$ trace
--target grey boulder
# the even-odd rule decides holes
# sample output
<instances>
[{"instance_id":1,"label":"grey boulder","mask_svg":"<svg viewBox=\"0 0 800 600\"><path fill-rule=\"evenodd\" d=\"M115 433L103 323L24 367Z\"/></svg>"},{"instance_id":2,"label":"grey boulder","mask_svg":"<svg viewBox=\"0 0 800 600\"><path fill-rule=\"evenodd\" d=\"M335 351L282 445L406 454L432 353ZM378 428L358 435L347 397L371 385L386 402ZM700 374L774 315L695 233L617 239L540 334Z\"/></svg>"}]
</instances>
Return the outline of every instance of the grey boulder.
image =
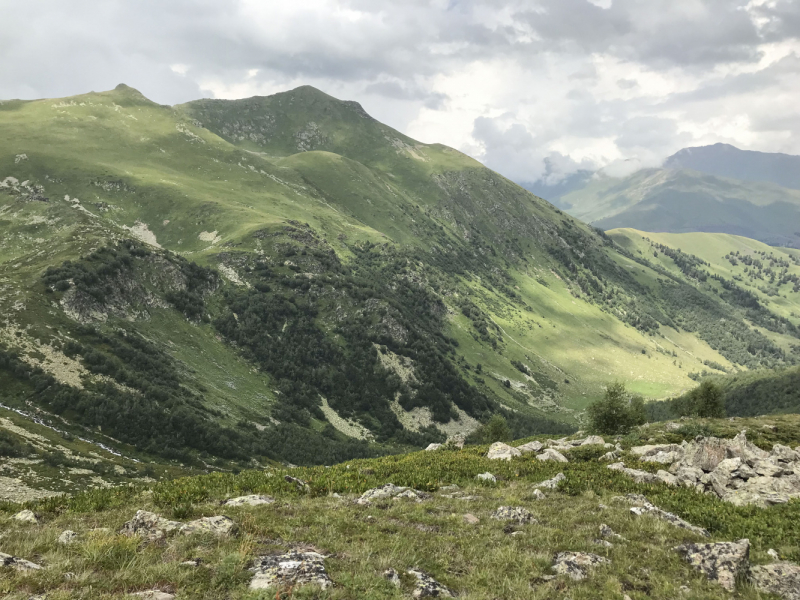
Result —
<instances>
[{"instance_id":1,"label":"grey boulder","mask_svg":"<svg viewBox=\"0 0 800 600\"><path fill-rule=\"evenodd\" d=\"M725 542L694 544L684 544L674 548L692 566L707 576L709 580L718 582L724 588L729 591L734 591L737 576L745 571L748 565L750 543L748 539L742 539L735 542Z\"/></svg>"}]
</instances>

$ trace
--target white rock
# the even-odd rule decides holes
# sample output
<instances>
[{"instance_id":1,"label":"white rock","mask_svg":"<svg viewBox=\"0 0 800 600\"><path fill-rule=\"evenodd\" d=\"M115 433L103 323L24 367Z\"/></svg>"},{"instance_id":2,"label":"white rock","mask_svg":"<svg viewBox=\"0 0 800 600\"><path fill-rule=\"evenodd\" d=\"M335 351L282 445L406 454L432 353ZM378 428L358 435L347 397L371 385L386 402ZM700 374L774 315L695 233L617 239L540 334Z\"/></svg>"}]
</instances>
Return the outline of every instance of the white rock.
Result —
<instances>
[{"instance_id":1,"label":"white rock","mask_svg":"<svg viewBox=\"0 0 800 600\"><path fill-rule=\"evenodd\" d=\"M532 441L517 447L520 452L524 454L532 452L538 452L545 446L540 442L536 441Z\"/></svg>"},{"instance_id":2,"label":"white rock","mask_svg":"<svg viewBox=\"0 0 800 600\"><path fill-rule=\"evenodd\" d=\"M425 451L434 451L439 449L442 448L443 444L437 443L430 443L425 449Z\"/></svg>"},{"instance_id":3,"label":"white rock","mask_svg":"<svg viewBox=\"0 0 800 600\"><path fill-rule=\"evenodd\" d=\"M41 566L21 558L6 554L0 552L0 566L13 568L20 571L33 570L38 570L42 568Z\"/></svg>"},{"instance_id":4,"label":"white rock","mask_svg":"<svg viewBox=\"0 0 800 600\"><path fill-rule=\"evenodd\" d=\"M233 507L246 505L249 506L254 506L274 503L275 499L273 497L265 495L247 495L229 499L223 502L223 505Z\"/></svg>"},{"instance_id":5,"label":"white rock","mask_svg":"<svg viewBox=\"0 0 800 600\"><path fill-rule=\"evenodd\" d=\"M150 590L146 591L138 592L131 594L145 600L174 600L175 596L172 594L167 593L157 590Z\"/></svg>"},{"instance_id":6,"label":"white rock","mask_svg":"<svg viewBox=\"0 0 800 600\"><path fill-rule=\"evenodd\" d=\"M37 524L39 521L39 519L33 511L26 509L13 515L12 519L22 522Z\"/></svg>"},{"instance_id":7,"label":"white rock","mask_svg":"<svg viewBox=\"0 0 800 600\"><path fill-rule=\"evenodd\" d=\"M554 461L558 462L567 463L568 459L555 449L549 448L542 453L536 456L536 459L540 461Z\"/></svg>"},{"instance_id":8,"label":"white rock","mask_svg":"<svg viewBox=\"0 0 800 600\"><path fill-rule=\"evenodd\" d=\"M492 474L488 472L484 472L486 473L477 474L475 478L479 480L488 481L494 483L497 481L496 477Z\"/></svg>"},{"instance_id":9,"label":"white rock","mask_svg":"<svg viewBox=\"0 0 800 600\"><path fill-rule=\"evenodd\" d=\"M495 442L490 447L487 454L487 458L493 460L510 460L515 457L521 456L521 451L506 444L501 442Z\"/></svg>"},{"instance_id":10,"label":"white rock","mask_svg":"<svg viewBox=\"0 0 800 600\"><path fill-rule=\"evenodd\" d=\"M58 543L64 545L69 545L77 541L78 534L76 532L69 530L65 530L60 534L58 539Z\"/></svg>"},{"instance_id":11,"label":"white rock","mask_svg":"<svg viewBox=\"0 0 800 600\"><path fill-rule=\"evenodd\" d=\"M564 474L562 472L550 479L546 480L534 485L535 488L554 489L558 487L560 481L566 479Z\"/></svg>"},{"instance_id":12,"label":"white rock","mask_svg":"<svg viewBox=\"0 0 800 600\"><path fill-rule=\"evenodd\" d=\"M604 439L601 436L593 435L588 437L581 441L581 446L592 445L604 445L605 443Z\"/></svg>"}]
</instances>

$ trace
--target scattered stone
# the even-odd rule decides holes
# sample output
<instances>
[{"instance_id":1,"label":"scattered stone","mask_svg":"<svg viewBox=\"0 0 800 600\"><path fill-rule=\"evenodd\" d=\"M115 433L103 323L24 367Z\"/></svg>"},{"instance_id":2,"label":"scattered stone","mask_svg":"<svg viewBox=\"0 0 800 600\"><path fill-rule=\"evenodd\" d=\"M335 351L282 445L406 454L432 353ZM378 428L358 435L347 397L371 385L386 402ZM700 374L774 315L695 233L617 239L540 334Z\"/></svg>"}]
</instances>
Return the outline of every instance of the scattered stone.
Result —
<instances>
[{"instance_id":1,"label":"scattered stone","mask_svg":"<svg viewBox=\"0 0 800 600\"><path fill-rule=\"evenodd\" d=\"M439 491L443 492L450 491L456 491L460 489L459 485L454 484L450 484L450 485L443 486L439 488Z\"/></svg>"},{"instance_id":2,"label":"scattered stone","mask_svg":"<svg viewBox=\"0 0 800 600\"><path fill-rule=\"evenodd\" d=\"M410 488L398 486L389 483L366 491L361 497L356 500L356 504L363 505L368 505L373 501L392 498L396 500L399 499L409 499L418 502L432 498L432 494L418 490L414 490Z\"/></svg>"},{"instance_id":3,"label":"scattered stone","mask_svg":"<svg viewBox=\"0 0 800 600\"><path fill-rule=\"evenodd\" d=\"M619 452L615 451L610 451L598 458L598 461L604 462L617 460L619 457Z\"/></svg>"},{"instance_id":4,"label":"scattered stone","mask_svg":"<svg viewBox=\"0 0 800 600\"><path fill-rule=\"evenodd\" d=\"M542 453L536 456L536 459L542 461L554 461L558 462L567 463L568 459L562 454L553 448L549 448Z\"/></svg>"},{"instance_id":5,"label":"scattered stone","mask_svg":"<svg viewBox=\"0 0 800 600\"><path fill-rule=\"evenodd\" d=\"M675 526L705 537L710 537L709 531L691 524L672 513L663 510L653 505L643 496L636 494L628 494L622 499L636 505L630 509L631 513L637 516L648 514L670 523Z\"/></svg>"},{"instance_id":6,"label":"scattered stone","mask_svg":"<svg viewBox=\"0 0 800 600\"><path fill-rule=\"evenodd\" d=\"M250 570L254 572L254 576L250 583L250 589L264 589L278 585L287 585L296 586L310 584L319 585L323 590L333 584L325 569L324 562L325 556L316 552L291 551L280 555L270 555L258 557L254 565Z\"/></svg>"},{"instance_id":7,"label":"scattered stone","mask_svg":"<svg viewBox=\"0 0 800 600\"><path fill-rule=\"evenodd\" d=\"M510 536L515 537L523 536L526 534L522 531L511 531L509 534Z\"/></svg>"},{"instance_id":8,"label":"scattered stone","mask_svg":"<svg viewBox=\"0 0 800 600\"><path fill-rule=\"evenodd\" d=\"M383 572L383 577L393 585L398 588L402 585L398 573L395 569L391 568Z\"/></svg>"},{"instance_id":9,"label":"scattered stone","mask_svg":"<svg viewBox=\"0 0 800 600\"><path fill-rule=\"evenodd\" d=\"M644 462L656 462L662 464L670 464L679 460L684 456L684 450L682 446L675 444L666 444L662 445L648 445L632 447L630 452Z\"/></svg>"},{"instance_id":10,"label":"scattered stone","mask_svg":"<svg viewBox=\"0 0 800 600\"><path fill-rule=\"evenodd\" d=\"M293 477L286 474L283 479L289 483L292 483L296 485L298 489L302 492L310 492L310 486L304 481L298 478Z\"/></svg>"},{"instance_id":11,"label":"scattered stone","mask_svg":"<svg viewBox=\"0 0 800 600\"><path fill-rule=\"evenodd\" d=\"M775 444L771 453L772 458L778 461L789 463L800 461L800 454L796 451L787 446Z\"/></svg>"},{"instance_id":12,"label":"scattered stone","mask_svg":"<svg viewBox=\"0 0 800 600\"><path fill-rule=\"evenodd\" d=\"M432 498L432 494L418 490L408 489L402 492L401 492L393 497L394 500L404 499L413 500L417 502L421 502L428 499Z\"/></svg>"},{"instance_id":13,"label":"scattered stone","mask_svg":"<svg viewBox=\"0 0 800 600\"><path fill-rule=\"evenodd\" d=\"M518 449L501 442L495 442L490 447L487 454L487 458L493 460L510 460L515 457L521 456L522 452Z\"/></svg>"},{"instance_id":14,"label":"scattered stone","mask_svg":"<svg viewBox=\"0 0 800 600\"><path fill-rule=\"evenodd\" d=\"M684 544L673 548L678 552L696 569L705 574L709 580L718 582L726 590L733 592L737 575L747 569L750 543L746 538L735 542L724 542L697 544Z\"/></svg>"},{"instance_id":15,"label":"scattered stone","mask_svg":"<svg viewBox=\"0 0 800 600\"><path fill-rule=\"evenodd\" d=\"M69 545L77 541L78 535L77 533L71 530L64 530L59 536L57 540L59 544L65 545Z\"/></svg>"},{"instance_id":16,"label":"scattered stone","mask_svg":"<svg viewBox=\"0 0 800 600\"><path fill-rule=\"evenodd\" d=\"M412 596L415 598L439 597L446 598L456 598L455 592L433 579L430 575L419 569L409 569L407 573L416 577L417 581Z\"/></svg>"},{"instance_id":17,"label":"scattered stone","mask_svg":"<svg viewBox=\"0 0 800 600\"><path fill-rule=\"evenodd\" d=\"M613 546L614 545L606 540L600 539L596 539L592 541L594 544L602 546L608 548L612 548Z\"/></svg>"},{"instance_id":18,"label":"scattered stone","mask_svg":"<svg viewBox=\"0 0 800 600\"><path fill-rule=\"evenodd\" d=\"M601 524L599 530L600 530L600 534L603 538L607 538L616 540L620 541L624 541L627 539L622 536L614 532L612 528L605 524Z\"/></svg>"},{"instance_id":19,"label":"scattered stone","mask_svg":"<svg viewBox=\"0 0 800 600\"><path fill-rule=\"evenodd\" d=\"M603 564L610 564L609 560L594 554L589 553L571 552L559 552L554 558L553 570L557 573L569 576L572 580L582 580L588 576L590 569Z\"/></svg>"},{"instance_id":20,"label":"scattered stone","mask_svg":"<svg viewBox=\"0 0 800 600\"><path fill-rule=\"evenodd\" d=\"M12 519L22 522L35 524L39 524L39 519L35 513L31 510L25 509L13 515Z\"/></svg>"},{"instance_id":21,"label":"scattered stone","mask_svg":"<svg viewBox=\"0 0 800 600\"><path fill-rule=\"evenodd\" d=\"M236 507L245 505L250 506L254 506L274 503L276 501L273 497L266 495L247 495L226 500L222 504L226 506Z\"/></svg>"},{"instance_id":22,"label":"scattered stone","mask_svg":"<svg viewBox=\"0 0 800 600\"><path fill-rule=\"evenodd\" d=\"M749 576L751 583L761 592L774 594L786 600L800 600L800 566L787 562L778 562L774 564L754 566L750 567Z\"/></svg>"},{"instance_id":23,"label":"scattered stone","mask_svg":"<svg viewBox=\"0 0 800 600\"><path fill-rule=\"evenodd\" d=\"M532 494L533 498L537 500L542 500L546 499L546 495L540 490L539 489L535 489Z\"/></svg>"},{"instance_id":24,"label":"scattered stone","mask_svg":"<svg viewBox=\"0 0 800 600\"><path fill-rule=\"evenodd\" d=\"M586 438L580 442L580 446L593 445L604 445L605 443L604 439L600 436L595 435L591 435Z\"/></svg>"},{"instance_id":25,"label":"scattered stone","mask_svg":"<svg viewBox=\"0 0 800 600\"><path fill-rule=\"evenodd\" d=\"M147 590L149 591L136 592L131 595L136 596L145 600L174 600L175 596L172 594L166 593L159 590Z\"/></svg>"},{"instance_id":26,"label":"scattered stone","mask_svg":"<svg viewBox=\"0 0 800 600\"><path fill-rule=\"evenodd\" d=\"M768 549L767 554L774 560L779 560L779 555L777 551L773 549Z\"/></svg>"},{"instance_id":27,"label":"scattered stone","mask_svg":"<svg viewBox=\"0 0 800 600\"><path fill-rule=\"evenodd\" d=\"M533 515L526 508L521 507L500 506L491 516L492 519L506 521L510 521L520 525L535 523L537 522Z\"/></svg>"},{"instance_id":28,"label":"scattered stone","mask_svg":"<svg viewBox=\"0 0 800 600\"><path fill-rule=\"evenodd\" d=\"M497 479L494 475L488 472L484 472L486 473L477 474L475 478L479 480L488 481L492 483L496 483Z\"/></svg>"},{"instance_id":29,"label":"scattered stone","mask_svg":"<svg viewBox=\"0 0 800 600\"><path fill-rule=\"evenodd\" d=\"M546 480L534 485L535 488L556 489L561 481L566 479L565 475L562 472L550 479Z\"/></svg>"},{"instance_id":30,"label":"scattered stone","mask_svg":"<svg viewBox=\"0 0 800 600\"><path fill-rule=\"evenodd\" d=\"M210 517L205 517L189 522L182 526L180 530L182 534L186 535L206 533L210 533L218 536L231 535L235 533L237 529L235 522L231 519L225 516L214 516Z\"/></svg>"},{"instance_id":31,"label":"scattered stone","mask_svg":"<svg viewBox=\"0 0 800 600\"><path fill-rule=\"evenodd\" d=\"M184 566L195 567L193 568L199 567L202 563L202 559L198 558L194 558L196 559L191 559L184 561L183 560L180 564Z\"/></svg>"},{"instance_id":32,"label":"scattered stone","mask_svg":"<svg viewBox=\"0 0 800 600\"><path fill-rule=\"evenodd\" d=\"M164 538L168 534L179 531L184 527L183 523L168 520L154 513L142 510L138 510L134 517L123 525L119 532L124 535L130 536L137 535L148 541L155 541Z\"/></svg>"},{"instance_id":33,"label":"scattered stone","mask_svg":"<svg viewBox=\"0 0 800 600\"><path fill-rule=\"evenodd\" d=\"M517 447L517 449L523 454L534 452L538 452L542 450L545 446L540 442L536 441L532 441Z\"/></svg>"},{"instance_id":34,"label":"scattered stone","mask_svg":"<svg viewBox=\"0 0 800 600\"><path fill-rule=\"evenodd\" d=\"M468 513L463 515L463 519L465 523L472 525L476 525L481 521L476 516L470 513Z\"/></svg>"},{"instance_id":35,"label":"scattered stone","mask_svg":"<svg viewBox=\"0 0 800 600\"><path fill-rule=\"evenodd\" d=\"M430 443L425 449L425 451L434 451L439 449L442 448L443 444L437 443Z\"/></svg>"},{"instance_id":36,"label":"scattered stone","mask_svg":"<svg viewBox=\"0 0 800 600\"><path fill-rule=\"evenodd\" d=\"M2 553L0 553L0 567L10 567L20 571L33 570L38 570L42 568L40 565L34 563L18 557Z\"/></svg>"}]
</instances>

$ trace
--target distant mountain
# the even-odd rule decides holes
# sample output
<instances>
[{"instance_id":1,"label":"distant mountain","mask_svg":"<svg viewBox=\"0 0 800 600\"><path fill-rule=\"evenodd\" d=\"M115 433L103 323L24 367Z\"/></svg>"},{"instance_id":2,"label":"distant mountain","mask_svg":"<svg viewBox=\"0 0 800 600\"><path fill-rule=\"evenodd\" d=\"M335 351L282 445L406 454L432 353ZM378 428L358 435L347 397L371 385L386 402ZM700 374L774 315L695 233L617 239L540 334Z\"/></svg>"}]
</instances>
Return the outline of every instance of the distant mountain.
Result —
<instances>
[{"instance_id":1,"label":"distant mountain","mask_svg":"<svg viewBox=\"0 0 800 600\"><path fill-rule=\"evenodd\" d=\"M692 232L728 233L755 239L771 245L800 247L800 191L783 187L770 183L730 179L686 169L644 169L622 179L599 176L592 178L585 187L565 194L556 202L559 206L577 218L603 229L629 227L646 231L679 233Z\"/></svg>"},{"instance_id":2,"label":"distant mountain","mask_svg":"<svg viewBox=\"0 0 800 600\"><path fill-rule=\"evenodd\" d=\"M800 156L784 154L741 150L731 145L719 143L713 145L698 147L685 148L668 158L663 165L667 169L689 169L717 176L748 181L767 182L793 189L800 189Z\"/></svg>"}]
</instances>

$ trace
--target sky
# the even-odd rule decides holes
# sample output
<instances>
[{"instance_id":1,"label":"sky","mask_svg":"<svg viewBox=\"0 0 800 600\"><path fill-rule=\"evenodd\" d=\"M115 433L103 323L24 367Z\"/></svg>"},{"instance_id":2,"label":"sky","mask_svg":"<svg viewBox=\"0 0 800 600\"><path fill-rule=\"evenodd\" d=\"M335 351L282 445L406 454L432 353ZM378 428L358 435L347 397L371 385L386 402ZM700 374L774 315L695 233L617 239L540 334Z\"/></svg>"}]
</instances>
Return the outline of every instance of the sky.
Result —
<instances>
[{"instance_id":1,"label":"sky","mask_svg":"<svg viewBox=\"0 0 800 600\"><path fill-rule=\"evenodd\" d=\"M359 101L372 116L420 141L444 143L465 152L515 181L555 184L578 169L599 170L618 178L643 167L656 166L680 148L723 142L745 149L800 154L800 0L324 0L277 1L265 0L0 0L0 99L58 97L109 89L125 82L161 104L175 104L203 97L236 98L270 94L309 84L339 98Z\"/></svg>"}]
</instances>

